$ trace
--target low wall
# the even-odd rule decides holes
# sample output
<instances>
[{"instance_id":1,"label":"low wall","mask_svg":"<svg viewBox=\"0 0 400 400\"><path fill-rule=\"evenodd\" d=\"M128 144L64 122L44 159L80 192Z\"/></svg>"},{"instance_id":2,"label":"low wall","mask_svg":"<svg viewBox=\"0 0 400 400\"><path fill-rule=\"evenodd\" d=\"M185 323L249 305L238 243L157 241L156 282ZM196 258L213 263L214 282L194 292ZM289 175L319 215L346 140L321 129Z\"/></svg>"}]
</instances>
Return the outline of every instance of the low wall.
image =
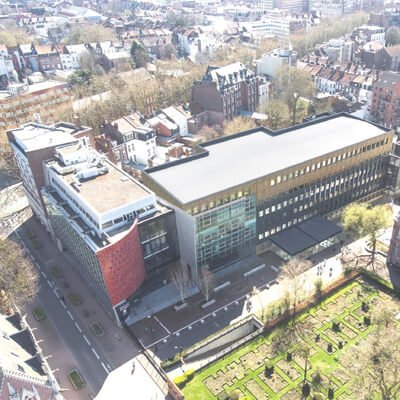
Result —
<instances>
[{"instance_id":1,"label":"low wall","mask_svg":"<svg viewBox=\"0 0 400 400\"><path fill-rule=\"evenodd\" d=\"M219 352L229 347L234 343L236 343L242 339L247 337L255 332L259 332L262 327L261 323L253 317L250 318L228 328L222 331L218 334L205 341L200 343L192 348L184 357L185 362L191 362L213 356Z\"/></svg>"}]
</instances>

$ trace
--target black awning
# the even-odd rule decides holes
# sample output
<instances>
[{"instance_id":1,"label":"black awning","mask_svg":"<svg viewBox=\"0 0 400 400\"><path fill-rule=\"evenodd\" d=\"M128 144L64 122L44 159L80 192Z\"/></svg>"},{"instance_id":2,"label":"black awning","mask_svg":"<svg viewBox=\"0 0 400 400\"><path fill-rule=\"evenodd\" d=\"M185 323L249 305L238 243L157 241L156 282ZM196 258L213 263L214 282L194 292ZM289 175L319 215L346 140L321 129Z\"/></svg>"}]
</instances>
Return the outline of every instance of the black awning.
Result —
<instances>
[{"instance_id":1,"label":"black awning","mask_svg":"<svg viewBox=\"0 0 400 400\"><path fill-rule=\"evenodd\" d=\"M284 230L270 237L270 240L284 251L291 256L295 256L303 251L320 243L341 232L342 230L339 226L332 222L321 216L316 216L295 226Z\"/></svg>"},{"instance_id":2,"label":"black awning","mask_svg":"<svg viewBox=\"0 0 400 400\"><path fill-rule=\"evenodd\" d=\"M319 243L302 231L296 227L291 227L274 235L270 237L270 240L288 254L293 256Z\"/></svg>"},{"instance_id":3,"label":"black awning","mask_svg":"<svg viewBox=\"0 0 400 400\"><path fill-rule=\"evenodd\" d=\"M341 232L343 230L339 226L325 218L321 216L316 216L312 218L301 223L297 227L315 240L319 242L319 243Z\"/></svg>"}]
</instances>

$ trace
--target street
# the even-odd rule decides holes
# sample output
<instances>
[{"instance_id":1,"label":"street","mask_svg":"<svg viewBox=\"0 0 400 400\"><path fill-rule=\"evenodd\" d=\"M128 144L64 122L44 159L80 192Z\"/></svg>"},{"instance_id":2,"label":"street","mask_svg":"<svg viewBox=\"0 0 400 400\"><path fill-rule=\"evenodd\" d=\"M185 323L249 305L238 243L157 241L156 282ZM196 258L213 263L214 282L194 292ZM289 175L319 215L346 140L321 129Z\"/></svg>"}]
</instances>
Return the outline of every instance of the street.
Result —
<instances>
[{"instance_id":1,"label":"street","mask_svg":"<svg viewBox=\"0 0 400 400\"><path fill-rule=\"evenodd\" d=\"M40 290L38 294L38 300L45 310L48 317L52 322L57 332L73 355L79 369L86 381L88 386L94 395L99 391L112 367L109 362L103 351L96 343L91 333L80 320L74 309L67 304L60 291L50 274L46 272L43 264L45 260L41 260L37 254L34 255L29 251L34 262L40 273L39 277L40 281ZM29 243L25 243L29 249Z\"/></svg>"}]
</instances>

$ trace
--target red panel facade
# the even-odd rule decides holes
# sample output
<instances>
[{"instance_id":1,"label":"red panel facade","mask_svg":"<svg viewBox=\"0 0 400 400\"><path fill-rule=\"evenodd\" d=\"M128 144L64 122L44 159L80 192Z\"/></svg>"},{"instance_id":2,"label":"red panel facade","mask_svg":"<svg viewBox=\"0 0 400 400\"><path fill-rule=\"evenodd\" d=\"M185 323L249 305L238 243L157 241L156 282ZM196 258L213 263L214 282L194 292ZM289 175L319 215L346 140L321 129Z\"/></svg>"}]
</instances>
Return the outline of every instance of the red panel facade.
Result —
<instances>
[{"instance_id":1,"label":"red panel facade","mask_svg":"<svg viewBox=\"0 0 400 400\"><path fill-rule=\"evenodd\" d=\"M99 260L108 294L112 304L114 306L131 296L142 284L145 277L145 271L144 262L140 240L137 221L136 221L123 237L118 241L103 248L96 253Z\"/></svg>"}]
</instances>

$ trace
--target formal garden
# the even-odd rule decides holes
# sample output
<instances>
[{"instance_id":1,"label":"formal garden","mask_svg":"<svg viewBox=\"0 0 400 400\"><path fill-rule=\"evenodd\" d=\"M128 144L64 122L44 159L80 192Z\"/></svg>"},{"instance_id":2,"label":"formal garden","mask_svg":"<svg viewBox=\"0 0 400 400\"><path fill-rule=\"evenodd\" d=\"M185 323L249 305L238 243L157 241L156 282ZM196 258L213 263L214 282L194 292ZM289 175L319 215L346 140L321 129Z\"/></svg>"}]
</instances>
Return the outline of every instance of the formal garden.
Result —
<instances>
[{"instance_id":1,"label":"formal garden","mask_svg":"<svg viewBox=\"0 0 400 400\"><path fill-rule=\"evenodd\" d=\"M305 398L316 399L395 399L400 398L400 386L398 377L400 372L400 324L397 318L400 312L400 301L389 290L385 290L369 281L360 278L351 282L296 318L276 328L196 373L180 385L187 400L236 399L257 400L278 399L293 400Z\"/></svg>"}]
</instances>

